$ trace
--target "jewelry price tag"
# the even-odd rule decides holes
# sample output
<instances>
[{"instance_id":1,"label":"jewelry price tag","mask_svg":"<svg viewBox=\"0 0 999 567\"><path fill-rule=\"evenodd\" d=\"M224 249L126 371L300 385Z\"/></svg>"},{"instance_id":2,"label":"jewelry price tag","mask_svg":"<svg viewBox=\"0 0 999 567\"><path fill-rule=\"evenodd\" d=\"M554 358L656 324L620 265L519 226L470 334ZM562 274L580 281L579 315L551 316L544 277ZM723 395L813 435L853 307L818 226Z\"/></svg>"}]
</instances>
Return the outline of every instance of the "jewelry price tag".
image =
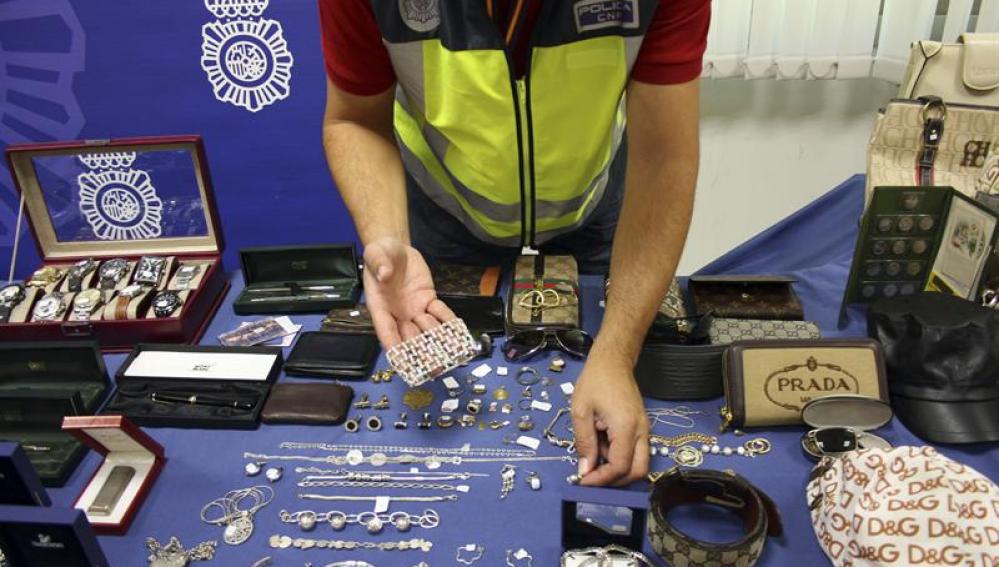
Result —
<instances>
[{"instance_id":1,"label":"jewelry price tag","mask_svg":"<svg viewBox=\"0 0 999 567\"><path fill-rule=\"evenodd\" d=\"M552 403L535 400L531 400L531 408L537 410L548 412L552 409Z\"/></svg>"},{"instance_id":2,"label":"jewelry price tag","mask_svg":"<svg viewBox=\"0 0 999 567\"><path fill-rule=\"evenodd\" d=\"M374 513L379 514L384 513L388 511L390 506L390 497L386 496L379 496L375 498Z\"/></svg>"},{"instance_id":3,"label":"jewelry price tag","mask_svg":"<svg viewBox=\"0 0 999 567\"><path fill-rule=\"evenodd\" d=\"M467 485L457 485L455 488L456 492L467 493L470 491L470 487Z\"/></svg>"},{"instance_id":4,"label":"jewelry price tag","mask_svg":"<svg viewBox=\"0 0 999 567\"><path fill-rule=\"evenodd\" d=\"M472 370L471 374L480 379L484 377L490 373L492 369L488 364L484 363Z\"/></svg>"},{"instance_id":5,"label":"jewelry price tag","mask_svg":"<svg viewBox=\"0 0 999 567\"><path fill-rule=\"evenodd\" d=\"M496 368L497 375L502 376L506 376L510 373L508 367L504 366L500 366Z\"/></svg>"},{"instance_id":6,"label":"jewelry price tag","mask_svg":"<svg viewBox=\"0 0 999 567\"><path fill-rule=\"evenodd\" d=\"M441 409L442 413L451 413L458 409L459 405L459 399L449 399L442 402Z\"/></svg>"},{"instance_id":7,"label":"jewelry price tag","mask_svg":"<svg viewBox=\"0 0 999 567\"><path fill-rule=\"evenodd\" d=\"M539 439L527 436L519 436L516 441L517 444L534 450L538 449L540 445L540 441Z\"/></svg>"},{"instance_id":8,"label":"jewelry price tag","mask_svg":"<svg viewBox=\"0 0 999 567\"><path fill-rule=\"evenodd\" d=\"M567 382L560 385L560 388L564 395L571 396L574 392L574 384L570 382Z\"/></svg>"},{"instance_id":9,"label":"jewelry price tag","mask_svg":"<svg viewBox=\"0 0 999 567\"><path fill-rule=\"evenodd\" d=\"M448 389L456 389L460 388L460 384L455 378L451 376L447 376L442 379L443 386Z\"/></svg>"}]
</instances>

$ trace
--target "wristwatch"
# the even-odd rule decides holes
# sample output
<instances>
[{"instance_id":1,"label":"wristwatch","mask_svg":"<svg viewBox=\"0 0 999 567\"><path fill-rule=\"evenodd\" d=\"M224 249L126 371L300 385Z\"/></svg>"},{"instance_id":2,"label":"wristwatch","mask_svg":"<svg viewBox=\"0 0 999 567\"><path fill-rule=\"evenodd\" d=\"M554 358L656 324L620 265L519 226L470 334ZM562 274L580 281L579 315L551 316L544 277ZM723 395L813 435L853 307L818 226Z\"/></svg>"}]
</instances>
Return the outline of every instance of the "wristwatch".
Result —
<instances>
[{"instance_id":1,"label":"wristwatch","mask_svg":"<svg viewBox=\"0 0 999 567\"><path fill-rule=\"evenodd\" d=\"M158 287L163 275L163 271L166 263L166 259L161 257L147 256L143 256L139 261L133 280L134 283L148 285L154 287Z\"/></svg>"},{"instance_id":2,"label":"wristwatch","mask_svg":"<svg viewBox=\"0 0 999 567\"><path fill-rule=\"evenodd\" d=\"M61 319L67 308L64 300L65 294L55 291L48 294L38 301L33 310L33 316L35 320L42 321L51 321Z\"/></svg>"},{"instance_id":3,"label":"wristwatch","mask_svg":"<svg viewBox=\"0 0 999 567\"><path fill-rule=\"evenodd\" d=\"M8 285L0 289L0 323L4 323L8 322L13 308L23 300L25 296L25 290L22 284L17 283Z\"/></svg>"},{"instance_id":4,"label":"wristwatch","mask_svg":"<svg viewBox=\"0 0 999 567\"><path fill-rule=\"evenodd\" d=\"M126 274L128 269L128 262L123 259L113 259L104 262L100 268L99 273L100 282L99 287L104 290L113 289L123 278Z\"/></svg>"},{"instance_id":5,"label":"wristwatch","mask_svg":"<svg viewBox=\"0 0 999 567\"><path fill-rule=\"evenodd\" d=\"M77 294L73 301L73 310L71 315L71 319L79 321L89 321L92 315L103 302L102 291L95 289L87 289Z\"/></svg>"},{"instance_id":6,"label":"wristwatch","mask_svg":"<svg viewBox=\"0 0 999 567\"><path fill-rule=\"evenodd\" d=\"M196 264L192 265L184 265L177 271L176 282L176 288L181 290L190 289L191 282L200 271L201 266Z\"/></svg>"},{"instance_id":7,"label":"wristwatch","mask_svg":"<svg viewBox=\"0 0 999 567\"><path fill-rule=\"evenodd\" d=\"M158 318L168 317L182 305L182 301L178 293L167 290L157 294L153 301L154 315Z\"/></svg>"},{"instance_id":8,"label":"wristwatch","mask_svg":"<svg viewBox=\"0 0 999 567\"><path fill-rule=\"evenodd\" d=\"M28 286L33 287L45 287L59 281L65 272L65 270L49 266L45 266L35 271L27 283Z\"/></svg>"},{"instance_id":9,"label":"wristwatch","mask_svg":"<svg viewBox=\"0 0 999 567\"><path fill-rule=\"evenodd\" d=\"M121 320L128 318L128 308L132 300L141 294L146 290L142 285L132 284L119 291L114 303L114 319Z\"/></svg>"},{"instance_id":10,"label":"wristwatch","mask_svg":"<svg viewBox=\"0 0 999 567\"><path fill-rule=\"evenodd\" d=\"M96 269L96 264L93 259L87 259L78 262L71 267L67 275L67 283L68 291L77 292L82 289L83 280L88 274Z\"/></svg>"}]
</instances>

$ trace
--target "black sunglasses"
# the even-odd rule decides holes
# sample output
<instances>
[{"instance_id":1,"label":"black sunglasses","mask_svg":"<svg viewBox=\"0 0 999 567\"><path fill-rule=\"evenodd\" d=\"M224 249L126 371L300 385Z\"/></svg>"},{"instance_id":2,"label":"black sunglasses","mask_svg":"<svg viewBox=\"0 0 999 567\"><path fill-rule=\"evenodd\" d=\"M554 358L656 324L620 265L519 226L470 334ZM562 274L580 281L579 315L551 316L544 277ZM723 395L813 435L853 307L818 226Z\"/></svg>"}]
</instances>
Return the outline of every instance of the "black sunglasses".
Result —
<instances>
[{"instance_id":1,"label":"black sunglasses","mask_svg":"<svg viewBox=\"0 0 999 567\"><path fill-rule=\"evenodd\" d=\"M592 337L584 331L579 329L533 329L516 331L506 339L502 349L506 359L511 362L525 360L534 356L548 347L553 346L572 356L583 358L587 355L593 343Z\"/></svg>"}]
</instances>

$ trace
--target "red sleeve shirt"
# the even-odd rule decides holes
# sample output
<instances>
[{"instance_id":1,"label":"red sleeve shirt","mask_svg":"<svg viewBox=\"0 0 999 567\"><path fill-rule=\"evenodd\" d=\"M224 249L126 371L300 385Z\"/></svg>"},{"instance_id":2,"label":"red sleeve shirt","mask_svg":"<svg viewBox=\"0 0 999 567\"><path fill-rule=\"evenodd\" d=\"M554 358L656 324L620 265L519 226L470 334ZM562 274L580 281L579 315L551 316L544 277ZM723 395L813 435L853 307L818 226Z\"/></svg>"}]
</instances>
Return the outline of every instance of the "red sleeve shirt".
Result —
<instances>
[{"instance_id":1,"label":"red sleeve shirt","mask_svg":"<svg viewBox=\"0 0 999 567\"><path fill-rule=\"evenodd\" d=\"M340 88L352 94L363 96L381 93L396 83L394 72L368 0L318 0L326 69L328 76ZM687 82L700 76L710 17L710 0L661 0L647 33L632 72L632 79L653 84L675 84Z\"/></svg>"}]
</instances>

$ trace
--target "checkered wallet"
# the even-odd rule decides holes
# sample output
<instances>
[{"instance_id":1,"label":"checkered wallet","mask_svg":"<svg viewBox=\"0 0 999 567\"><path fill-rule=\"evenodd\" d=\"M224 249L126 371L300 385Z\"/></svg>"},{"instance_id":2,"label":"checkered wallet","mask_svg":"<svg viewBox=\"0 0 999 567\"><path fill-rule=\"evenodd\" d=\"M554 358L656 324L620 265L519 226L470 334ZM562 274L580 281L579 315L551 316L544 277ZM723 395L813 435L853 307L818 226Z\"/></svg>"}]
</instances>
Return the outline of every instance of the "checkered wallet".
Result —
<instances>
[{"instance_id":1,"label":"checkered wallet","mask_svg":"<svg viewBox=\"0 0 999 567\"><path fill-rule=\"evenodd\" d=\"M808 321L795 321L748 319L720 318L714 318L711 323L708 331L709 335L709 343L717 345L724 345L739 341L749 341L762 340L766 341L787 340L817 339L821 336L820 331L815 323Z\"/></svg>"}]
</instances>

